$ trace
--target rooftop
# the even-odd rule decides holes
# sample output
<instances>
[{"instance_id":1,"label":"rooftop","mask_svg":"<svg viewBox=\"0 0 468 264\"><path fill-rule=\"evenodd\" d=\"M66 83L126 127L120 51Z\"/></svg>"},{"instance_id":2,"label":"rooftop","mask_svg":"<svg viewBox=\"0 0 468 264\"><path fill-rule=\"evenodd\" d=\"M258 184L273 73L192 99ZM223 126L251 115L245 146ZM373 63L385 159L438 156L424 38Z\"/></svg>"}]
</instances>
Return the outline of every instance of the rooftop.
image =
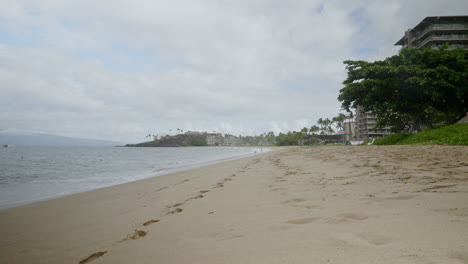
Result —
<instances>
[{"instance_id":1,"label":"rooftop","mask_svg":"<svg viewBox=\"0 0 468 264\"><path fill-rule=\"evenodd\" d=\"M452 23L457 23L457 22L461 23L465 22L466 24L468 21L468 16L431 16L424 18L421 22L412 29L409 30L412 31L421 31L428 27L430 25L436 24L439 23L445 24ZM400 40L395 43L394 45L404 45L405 41L404 40L406 36L403 36Z\"/></svg>"}]
</instances>

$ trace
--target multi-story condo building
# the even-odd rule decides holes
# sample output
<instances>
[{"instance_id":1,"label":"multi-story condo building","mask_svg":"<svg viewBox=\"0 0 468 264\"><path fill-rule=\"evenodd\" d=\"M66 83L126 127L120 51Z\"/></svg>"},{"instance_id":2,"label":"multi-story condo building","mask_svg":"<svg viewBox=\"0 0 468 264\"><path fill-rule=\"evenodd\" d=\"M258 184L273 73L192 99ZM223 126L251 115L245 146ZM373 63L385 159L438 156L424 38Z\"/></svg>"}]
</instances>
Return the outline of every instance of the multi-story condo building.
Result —
<instances>
[{"instance_id":1,"label":"multi-story condo building","mask_svg":"<svg viewBox=\"0 0 468 264\"><path fill-rule=\"evenodd\" d=\"M391 131L390 127L386 127L379 129L375 129L377 122L377 118L376 116L364 111L362 107L358 106L356 109L355 119L356 121L355 130L356 138L359 140L366 140L384 137L390 135Z\"/></svg>"},{"instance_id":2,"label":"multi-story condo building","mask_svg":"<svg viewBox=\"0 0 468 264\"><path fill-rule=\"evenodd\" d=\"M223 145L226 146L235 146L242 145L242 143L241 139L235 136L226 134L224 137L223 141Z\"/></svg>"},{"instance_id":3,"label":"multi-story condo building","mask_svg":"<svg viewBox=\"0 0 468 264\"><path fill-rule=\"evenodd\" d=\"M213 133L211 134L207 134L206 137L206 141L207 145L221 145L223 141L223 135L220 133Z\"/></svg>"},{"instance_id":4,"label":"multi-story condo building","mask_svg":"<svg viewBox=\"0 0 468 264\"><path fill-rule=\"evenodd\" d=\"M347 141L351 141L355 139L357 139L356 132L356 122L354 121L347 121L343 123L344 132L345 131L349 133L349 135L345 135L345 140Z\"/></svg>"},{"instance_id":5,"label":"multi-story condo building","mask_svg":"<svg viewBox=\"0 0 468 264\"><path fill-rule=\"evenodd\" d=\"M403 36L395 45L399 45L404 47L421 48L436 48L447 43L450 48L459 48L468 49L468 16L439 16L437 17L426 17L417 25L412 29L408 29Z\"/></svg>"},{"instance_id":6,"label":"multi-story condo building","mask_svg":"<svg viewBox=\"0 0 468 264\"><path fill-rule=\"evenodd\" d=\"M212 145L229 146L242 145L242 140L239 138L235 136L227 134L225 135L221 133L214 133L210 134L206 134L206 141L207 145Z\"/></svg>"}]
</instances>

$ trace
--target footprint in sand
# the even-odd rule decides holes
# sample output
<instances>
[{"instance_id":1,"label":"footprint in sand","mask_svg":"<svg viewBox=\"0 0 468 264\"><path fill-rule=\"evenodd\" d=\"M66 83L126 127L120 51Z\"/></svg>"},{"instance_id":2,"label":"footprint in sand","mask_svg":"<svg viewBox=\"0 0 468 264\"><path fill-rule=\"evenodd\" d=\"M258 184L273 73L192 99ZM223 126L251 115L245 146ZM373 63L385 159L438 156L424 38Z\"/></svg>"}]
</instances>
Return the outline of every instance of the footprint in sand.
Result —
<instances>
[{"instance_id":1,"label":"footprint in sand","mask_svg":"<svg viewBox=\"0 0 468 264\"><path fill-rule=\"evenodd\" d=\"M357 237L359 237L368 243L372 245L381 246L389 244L394 241L390 238L382 235L377 234L367 233L360 233L362 234L357 234Z\"/></svg>"},{"instance_id":2,"label":"footprint in sand","mask_svg":"<svg viewBox=\"0 0 468 264\"><path fill-rule=\"evenodd\" d=\"M203 193L201 194L209 192L209 190L201 190L200 193Z\"/></svg>"},{"instance_id":3,"label":"footprint in sand","mask_svg":"<svg viewBox=\"0 0 468 264\"><path fill-rule=\"evenodd\" d=\"M393 200L409 200L414 198L416 196L410 195L403 195L401 196L389 197L386 199Z\"/></svg>"},{"instance_id":4,"label":"footprint in sand","mask_svg":"<svg viewBox=\"0 0 468 264\"><path fill-rule=\"evenodd\" d=\"M151 219L153 220L145 221L147 222L143 223L143 226L147 226L158 222L161 220L157 220Z\"/></svg>"},{"instance_id":5,"label":"footprint in sand","mask_svg":"<svg viewBox=\"0 0 468 264\"><path fill-rule=\"evenodd\" d=\"M189 199L190 200L196 199L200 199L204 197L203 195L197 195L199 196L195 196Z\"/></svg>"},{"instance_id":6,"label":"footprint in sand","mask_svg":"<svg viewBox=\"0 0 468 264\"><path fill-rule=\"evenodd\" d=\"M86 258L80 261L79 264L84 264L92 261L98 258L107 253L107 251L99 251L101 252L97 252L92 254Z\"/></svg>"},{"instance_id":7,"label":"footprint in sand","mask_svg":"<svg viewBox=\"0 0 468 264\"><path fill-rule=\"evenodd\" d=\"M272 187L271 186L272 190L270 190L275 192L278 191L283 191L287 189L283 187L278 187L276 188Z\"/></svg>"},{"instance_id":8,"label":"footprint in sand","mask_svg":"<svg viewBox=\"0 0 468 264\"><path fill-rule=\"evenodd\" d=\"M285 174L285 176L294 175L298 174L297 173L297 171L287 171Z\"/></svg>"},{"instance_id":9,"label":"footprint in sand","mask_svg":"<svg viewBox=\"0 0 468 264\"><path fill-rule=\"evenodd\" d=\"M303 202L307 200L304 198L295 198L293 199L287 200L283 202L283 204L296 203Z\"/></svg>"},{"instance_id":10,"label":"footprint in sand","mask_svg":"<svg viewBox=\"0 0 468 264\"><path fill-rule=\"evenodd\" d=\"M327 223L332 224L339 224L347 222L351 220L358 221L362 221L369 218L368 217L368 216L364 214L354 213L345 213L347 214L343 214L336 216L338 217L329 218L329 221L328 219Z\"/></svg>"},{"instance_id":11,"label":"footprint in sand","mask_svg":"<svg viewBox=\"0 0 468 264\"><path fill-rule=\"evenodd\" d=\"M307 205L305 206L304 207L304 208L309 209L316 209L321 207L317 205Z\"/></svg>"},{"instance_id":12,"label":"footprint in sand","mask_svg":"<svg viewBox=\"0 0 468 264\"><path fill-rule=\"evenodd\" d=\"M354 220L364 220L370 218L366 215L357 213L346 213L348 214L343 214L340 216L344 217Z\"/></svg>"},{"instance_id":13,"label":"footprint in sand","mask_svg":"<svg viewBox=\"0 0 468 264\"><path fill-rule=\"evenodd\" d=\"M158 192L165 189L170 188L168 187L163 187L161 188L160 188L156 190L152 191L154 192Z\"/></svg>"},{"instance_id":14,"label":"footprint in sand","mask_svg":"<svg viewBox=\"0 0 468 264\"><path fill-rule=\"evenodd\" d=\"M192 201L190 200L200 199L204 197L204 195L200 195L202 194L195 196L190 198L186 200L182 203L177 203L171 206L166 206L166 208L175 208L183 205L187 202ZM181 212L180 210L177 210L169 212L170 213L174 213ZM201 193L205 193L209 191L200 191Z\"/></svg>"},{"instance_id":15,"label":"footprint in sand","mask_svg":"<svg viewBox=\"0 0 468 264\"><path fill-rule=\"evenodd\" d=\"M127 237L131 239L134 240L138 239L147 235L147 232L142 230L135 230L134 234L130 236Z\"/></svg>"},{"instance_id":16,"label":"footprint in sand","mask_svg":"<svg viewBox=\"0 0 468 264\"><path fill-rule=\"evenodd\" d=\"M342 245L342 244L351 245L360 245L383 246L391 243L395 241L391 238L380 234L368 233L360 233L358 234L341 234L336 237L336 242L337 242Z\"/></svg>"},{"instance_id":17,"label":"footprint in sand","mask_svg":"<svg viewBox=\"0 0 468 264\"><path fill-rule=\"evenodd\" d=\"M186 179L180 182L175 184L176 185L178 185L189 181L189 179Z\"/></svg>"},{"instance_id":18,"label":"footprint in sand","mask_svg":"<svg viewBox=\"0 0 468 264\"><path fill-rule=\"evenodd\" d=\"M182 212L184 210L181 208L176 208L176 209L167 213L168 214L173 214Z\"/></svg>"},{"instance_id":19,"label":"footprint in sand","mask_svg":"<svg viewBox=\"0 0 468 264\"><path fill-rule=\"evenodd\" d=\"M135 240L141 238L147 235L148 232L147 231L139 230L135 230L133 234L132 235L128 235L123 239L119 241L117 241L117 243L121 243L130 240L128 239ZM151 220L149 221L145 223L147 223L151 221L153 220Z\"/></svg>"},{"instance_id":20,"label":"footprint in sand","mask_svg":"<svg viewBox=\"0 0 468 264\"><path fill-rule=\"evenodd\" d=\"M285 223L292 224L305 224L313 222L321 218L317 217L311 217L309 218L305 218L290 220L285 222Z\"/></svg>"}]
</instances>

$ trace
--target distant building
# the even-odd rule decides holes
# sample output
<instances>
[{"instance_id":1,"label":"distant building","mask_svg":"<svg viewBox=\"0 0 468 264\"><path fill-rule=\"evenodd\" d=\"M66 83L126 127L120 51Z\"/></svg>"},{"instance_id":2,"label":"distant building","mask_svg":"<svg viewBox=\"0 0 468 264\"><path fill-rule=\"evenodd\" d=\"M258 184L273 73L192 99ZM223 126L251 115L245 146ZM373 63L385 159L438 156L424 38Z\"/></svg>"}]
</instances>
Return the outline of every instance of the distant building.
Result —
<instances>
[{"instance_id":1,"label":"distant building","mask_svg":"<svg viewBox=\"0 0 468 264\"><path fill-rule=\"evenodd\" d=\"M206 135L206 141L207 145L213 145L211 146L217 145L221 145L223 141L223 137L221 133L211 133Z\"/></svg>"},{"instance_id":2,"label":"distant building","mask_svg":"<svg viewBox=\"0 0 468 264\"><path fill-rule=\"evenodd\" d=\"M232 135L228 135L226 134L223 139L222 145L227 146L235 146L242 145L242 143L241 139L237 137Z\"/></svg>"},{"instance_id":3,"label":"distant building","mask_svg":"<svg viewBox=\"0 0 468 264\"><path fill-rule=\"evenodd\" d=\"M355 126L356 128L356 122L354 121L343 122L343 130L351 134L349 135L345 135L345 140L347 141L351 141L357 138L356 135L356 131Z\"/></svg>"},{"instance_id":4,"label":"distant building","mask_svg":"<svg viewBox=\"0 0 468 264\"><path fill-rule=\"evenodd\" d=\"M381 129L375 129L377 122L377 117L370 113L365 112L361 106L357 106L355 116L356 117L355 130L355 137L359 140L368 140L387 136L391 134L391 127L385 127Z\"/></svg>"},{"instance_id":5,"label":"distant building","mask_svg":"<svg viewBox=\"0 0 468 264\"><path fill-rule=\"evenodd\" d=\"M206 135L206 139L207 145L216 146L235 146L242 145L242 140L238 137L231 135L228 134L224 135L220 133L212 133Z\"/></svg>"},{"instance_id":6,"label":"distant building","mask_svg":"<svg viewBox=\"0 0 468 264\"><path fill-rule=\"evenodd\" d=\"M447 43L450 48L459 48L468 49L468 16L439 16L435 17L426 17L417 25L413 28L406 31L401 39L394 44L404 48L408 47L415 48L436 48Z\"/></svg>"}]
</instances>

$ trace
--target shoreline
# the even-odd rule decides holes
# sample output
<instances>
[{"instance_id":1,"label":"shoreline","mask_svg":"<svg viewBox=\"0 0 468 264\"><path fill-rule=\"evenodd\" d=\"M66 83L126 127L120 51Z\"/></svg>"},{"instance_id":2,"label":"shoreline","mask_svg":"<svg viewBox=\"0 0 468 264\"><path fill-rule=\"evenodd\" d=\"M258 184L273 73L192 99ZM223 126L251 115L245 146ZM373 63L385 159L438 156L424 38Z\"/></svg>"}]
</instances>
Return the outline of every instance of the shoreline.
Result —
<instances>
[{"instance_id":1,"label":"shoreline","mask_svg":"<svg viewBox=\"0 0 468 264\"><path fill-rule=\"evenodd\" d=\"M203 167L114 186L0 211L0 229L3 235L0 241L0 263L153 263L294 263L423 263L430 261L441 263L465 263L468 259L468 148L460 146L326 146L322 147L285 147L259 155L219 163Z\"/></svg>"},{"instance_id":2,"label":"shoreline","mask_svg":"<svg viewBox=\"0 0 468 264\"><path fill-rule=\"evenodd\" d=\"M29 200L25 200L18 202L14 202L6 204L1 204L0 211L15 208L34 203L39 202L62 198L71 195L88 192L105 188L119 185L128 183L152 178L184 171L207 166L222 162L253 156L257 154L257 151L261 148L251 147L252 153L245 154L229 157L223 158L219 158L212 160L193 163L184 164L171 167L160 168L151 172L140 172L141 177L137 177L137 179L127 181L113 184L109 185L105 185L95 188L91 188L82 190L74 191L68 191L65 193L51 195L37 198L33 198ZM265 153L272 150L272 147L264 149Z\"/></svg>"}]
</instances>

